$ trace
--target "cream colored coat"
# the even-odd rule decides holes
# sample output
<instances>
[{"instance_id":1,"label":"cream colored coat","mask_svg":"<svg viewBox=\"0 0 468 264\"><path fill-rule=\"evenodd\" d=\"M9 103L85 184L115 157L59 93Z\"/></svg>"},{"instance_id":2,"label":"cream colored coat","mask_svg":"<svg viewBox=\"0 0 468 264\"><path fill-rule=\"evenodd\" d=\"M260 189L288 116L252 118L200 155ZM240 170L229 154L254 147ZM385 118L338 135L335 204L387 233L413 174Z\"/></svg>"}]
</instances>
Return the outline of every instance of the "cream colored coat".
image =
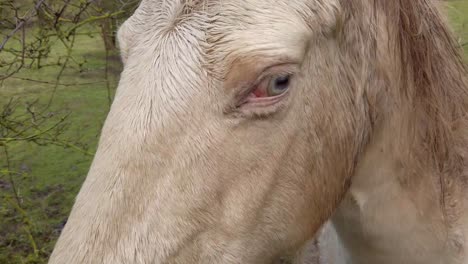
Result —
<instances>
[{"instance_id":1,"label":"cream colored coat","mask_svg":"<svg viewBox=\"0 0 468 264\"><path fill-rule=\"evenodd\" d=\"M50 259L51 264L100 263L270 263L294 254L331 216L333 224L322 230L318 245L324 262L347 263L450 264L467 263L468 216L467 203L468 165L467 74L446 24L431 0L144 0L137 11L118 31L124 66L114 103L103 128L97 153L65 227ZM291 74L291 82L286 95L275 104L264 106L241 103L258 80L277 76L285 73ZM298 258L310 258L305 251Z\"/></svg>"}]
</instances>

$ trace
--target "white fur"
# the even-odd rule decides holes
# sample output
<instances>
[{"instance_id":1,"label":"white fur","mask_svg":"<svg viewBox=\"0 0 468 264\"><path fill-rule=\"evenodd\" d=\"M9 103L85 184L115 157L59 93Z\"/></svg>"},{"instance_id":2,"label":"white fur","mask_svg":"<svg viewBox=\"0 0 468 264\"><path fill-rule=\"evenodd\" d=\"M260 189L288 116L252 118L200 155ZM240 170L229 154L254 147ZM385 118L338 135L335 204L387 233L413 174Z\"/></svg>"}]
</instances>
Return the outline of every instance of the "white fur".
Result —
<instances>
[{"instance_id":1,"label":"white fur","mask_svg":"<svg viewBox=\"0 0 468 264\"><path fill-rule=\"evenodd\" d=\"M419 153L411 152L409 147L414 139L424 141L425 125L416 115L427 110L414 106L421 101L401 99L400 53L388 48L396 35L391 28L397 24L377 9L392 2L355 0L219 0L144 0L136 12L118 31L124 67L116 97L104 126L95 158L68 220L50 259L50 264L177 263L271 263L287 256L296 256L296 263L315 261L332 264L400 263L405 264L466 264L466 233L468 229L465 192L441 192L436 181L440 175L407 162L417 154L426 154L423 147ZM274 76L281 67L289 67L293 75L288 95L279 103L266 109L236 107L241 94L267 72ZM300 249L334 213L333 224L324 226L318 243L310 242ZM323 255L319 260L307 250L316 247ZM458 140L464 137L466 129L460 124ZM442 197L448 199L446 205L451 207L443 208L439 202ZM338 205L347 191L347 195L337 211Z\"/></svg>"}]
</instances>

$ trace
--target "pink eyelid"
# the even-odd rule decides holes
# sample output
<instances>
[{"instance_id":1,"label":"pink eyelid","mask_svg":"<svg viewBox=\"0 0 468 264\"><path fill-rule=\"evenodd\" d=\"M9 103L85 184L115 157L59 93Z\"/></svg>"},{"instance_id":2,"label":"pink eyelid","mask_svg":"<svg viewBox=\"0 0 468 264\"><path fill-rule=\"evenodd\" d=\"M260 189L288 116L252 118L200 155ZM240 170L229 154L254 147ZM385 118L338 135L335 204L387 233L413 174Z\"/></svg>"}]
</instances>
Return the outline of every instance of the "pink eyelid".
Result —
<instances>
[{"instance_id":1,"label":"pink eyelid","mask_svg":"<svg viewBox=\"0 0 468 264\"><path fill-rule=\"evenodd\" d=\"M254 88L250 90L249 94L242 99L237 105L237 107L266 107L274 105L280 101L289 94L289 89L282 94L274 96L261 96L255 95L255 91L259 90L264 83L268 86L268 76L273 76L281 74L289 74L293 77L298 71L298 64L292 63L284 63L286 64L277 65L266 69L260 77L260 81L256 84Z\"/></svg>"},{"instance_id":2,"label":"pink eyelid","mask_svg":"<svg viewBox=\"0 0 468 264\"><path fill-rule=\"evenodd\" d=\"M285 97L286 97L289 92L290 91L287 91L282 94L276 96L266 97L256 97L255 95L251 94L245 100L242 105L248 104L257 107L266 107L275 104L280 101Z\"/></svg>"}]
</instances>

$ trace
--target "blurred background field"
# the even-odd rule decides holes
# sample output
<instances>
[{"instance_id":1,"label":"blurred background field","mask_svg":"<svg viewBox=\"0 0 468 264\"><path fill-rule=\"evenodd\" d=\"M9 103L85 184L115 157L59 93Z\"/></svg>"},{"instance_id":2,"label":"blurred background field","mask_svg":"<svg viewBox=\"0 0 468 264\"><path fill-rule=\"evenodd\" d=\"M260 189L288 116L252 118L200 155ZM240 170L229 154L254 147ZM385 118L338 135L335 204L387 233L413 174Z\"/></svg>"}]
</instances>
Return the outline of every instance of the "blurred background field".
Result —
<instances>
[{"instance_id":1,"label":"blurred background field","mask_svg":"<svg viewBox=\"0 0 468 264\"><path fill-rule=\"evenodd\" d=\"M43 1L35 10L33 1L9 0L0 0L0 89L0 263L45 263L65 222L80 186L84 180L95 151L101 127L111 103L122 67L115 44L115 30L133 11L138 1L108 0L93 1L77 0L64 1L60 0ZM468 0L446 1L451 22L468 59ZM27 22L9 38L10 34L26 17Z\"/></svg>"},{"instance_id":2,"label":"blurred background field","mask_svg":"<svg viewBox=\"0 0 468 264\"><path fill-rule=\"evenodd\" d=\"M80 186L84 179L96 148L100 130L109 108L118 80L121 64L115 44L115 30L132 12L139 0L110 0L90 1L78 0L47 0L36 10L30 0L0 0L0 45L18 26L20 19L27 20L26 24L9 39L0 51L0 263L45 263L65 222Z\"/></svg>"},{"instance_id":3,"label":"blurred background field","mask_svg":"<svg viewBox=\"0 0 468 264\"><path fill-rule=\"evenodd\" d=\"M458 37L459 43L463 46L465 53L465 58L468 58L468 0L450 0L444 2L447 2L448 11L448 14L454 30Z\"/></svg>"}]
</instances>

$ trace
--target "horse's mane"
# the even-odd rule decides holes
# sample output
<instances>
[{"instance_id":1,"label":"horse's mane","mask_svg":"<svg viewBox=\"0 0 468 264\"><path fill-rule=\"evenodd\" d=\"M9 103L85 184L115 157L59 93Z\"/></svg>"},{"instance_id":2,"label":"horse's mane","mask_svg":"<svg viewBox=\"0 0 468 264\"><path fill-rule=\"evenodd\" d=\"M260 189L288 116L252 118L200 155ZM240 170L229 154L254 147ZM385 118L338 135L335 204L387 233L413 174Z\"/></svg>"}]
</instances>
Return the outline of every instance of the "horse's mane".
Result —
<instances>
[{"instance_id":1,"label":"horse's mane","mask_svg":"<svg viewBox=\"0 0 468 264\"><path fill-rule=\"evenodd\" d=\"M388 21L394 21L397 25L397 39L396 44L400 55L402 83L402 89L399 94L409 100L413 105L415 109L419 109L422 118L425 135L423 136L433 155L431 162L436 162L441 171L445 170L444 165L454 165L449 162L451 149L458 143L457 136L467 137L457 134L460 124L466 128L468 109L468 83L467 79L468 73L462 57L461 47L457 42L443 17L442 17L433 0L406 0L392 1L380 0L390 16ZM462 128L466 134L468 132Z\"/></svg>"},{"instance_id":2,"label":"horse's mane","mask_svg":"<svg viewBox=\"0 0 468 264\"><path fill-rule=\"evenodd\" d=\"M445 208L446 220L453 223L460 214L453 209L468 186L468 71L463 61L461 45L456 41L453 34L434 0L375 0L375 7L380 8L387 16L386 20L389 27L393 28L394 38L394 47L399 55L397 62L400 67L400 85L397 93L399 102L405 102L408 107L408 124L412 124L410 133L412 138L408 139L406 143L412 143L414 149L410 163L426 172L431 171L433 175L440 184L441 204Z\"/></svg>"},{"instance_id":3,"label":"horse's mane","mask_svg":"<svg viewBox=\"0 0 468 264\"><path fill-rule=\"evenodd\" d=\"M398 24L398 37L397 44L400 51L404 87L403 96L413 99L415 104L423 104L431 120L437 122L433 124L435 129L452 130L451 126L461 119L466 119L468 100L468 84L467 79L468 73L462 58L461 46L456 41L440 13L436 8L433 0L410 0L390 1L380 0L396 12L394 20L389 18ZM440 126L449 126L444 128Z\"/></svg>"}]
</instances>

